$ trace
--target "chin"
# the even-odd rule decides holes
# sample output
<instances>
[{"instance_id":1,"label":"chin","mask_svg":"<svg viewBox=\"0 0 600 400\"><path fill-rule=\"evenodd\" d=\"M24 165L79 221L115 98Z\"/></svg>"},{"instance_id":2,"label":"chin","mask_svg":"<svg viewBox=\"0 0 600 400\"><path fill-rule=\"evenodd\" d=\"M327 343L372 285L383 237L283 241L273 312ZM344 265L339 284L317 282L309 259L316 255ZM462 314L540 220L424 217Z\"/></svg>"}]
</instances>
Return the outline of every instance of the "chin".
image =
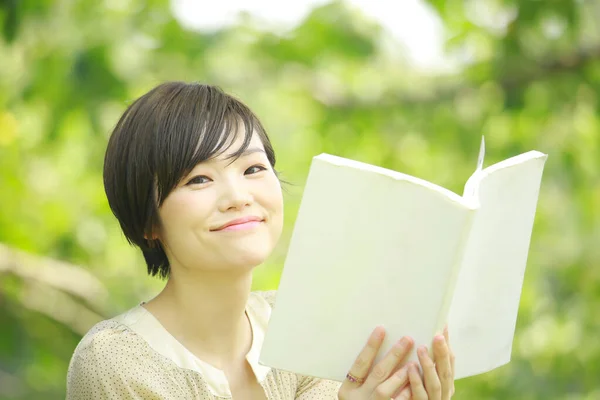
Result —
<instances>
[{"instance_id":1,"label":"chin","mask_svg":"<svg viewBox=\"0 0 600 400\"><path fill-rule=\"evenodd\" d=\"M227 259L225 263L230 265L235 268L244 268L253 269L266 261L273 251L274 247L270 242L261 241L257 243L249 243L241 248L233 248L225 254Z\"/></svg>"},{"instance_id":2,"label":"chin","mask_svg":"<svg viewBox=\"0 0 600 400\"><path fill-rule=\"evenodd\" d=\"M265 262L271 253L270 249L269 251L256 251L244 253L239 254L238 260L236 260L236 264L242 267L254 268L260 265Z\"/></svg>"}]
</instances>

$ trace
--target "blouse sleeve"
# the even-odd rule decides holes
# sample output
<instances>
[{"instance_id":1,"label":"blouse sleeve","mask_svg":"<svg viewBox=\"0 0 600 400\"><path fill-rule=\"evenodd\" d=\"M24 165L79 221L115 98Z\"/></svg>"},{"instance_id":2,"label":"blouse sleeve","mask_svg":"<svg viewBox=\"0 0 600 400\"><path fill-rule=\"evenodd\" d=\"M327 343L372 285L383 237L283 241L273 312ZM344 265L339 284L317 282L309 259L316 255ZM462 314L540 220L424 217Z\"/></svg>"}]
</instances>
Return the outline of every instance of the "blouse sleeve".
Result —
<instances>
[{"instance_id":1,"label":"blouse sleeve","mask_svg":"<svg viewBox=\"0 0 600 400\"><path fill-rule=\"evenodd\" d=\"M145 356L147 350L142 341L130 332L108 329L96 333L91 337L85 337L76 350L71 361L67 377L67 400L92 399L147 399L184 398L185 396L172 374L151 362L149 357Z\"/></svg>"}]
</instances>

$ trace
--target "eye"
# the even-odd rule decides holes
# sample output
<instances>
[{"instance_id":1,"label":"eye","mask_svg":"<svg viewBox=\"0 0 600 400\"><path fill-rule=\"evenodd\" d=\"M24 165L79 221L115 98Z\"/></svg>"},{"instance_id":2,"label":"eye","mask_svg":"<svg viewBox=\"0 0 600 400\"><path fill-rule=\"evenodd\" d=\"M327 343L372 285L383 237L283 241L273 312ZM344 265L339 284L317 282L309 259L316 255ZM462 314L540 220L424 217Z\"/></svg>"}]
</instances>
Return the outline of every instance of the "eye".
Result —
<instances>
[{"instance_id":1,"label":"eye","mask_svg":"<svg viewBox=\"0 0 600 400\"><path fill-rule=\"evenodd\" d=\"M267 170L264 166L260 165L256 165L249 167L245 172L246 175L253 174L255 174L259 172Z\"/></svg>"},{"instance_id":2,"label":"eye","mask_svg":"<svg viewBox=\"0 0 600 400\"><path fill-rule=\"evenodd\" d=\"M187 185L200 184L204 184L209 182L212 180L208 177L203 175L199 175L190 179L187 183Z\"/></svg>"}]
</instances>

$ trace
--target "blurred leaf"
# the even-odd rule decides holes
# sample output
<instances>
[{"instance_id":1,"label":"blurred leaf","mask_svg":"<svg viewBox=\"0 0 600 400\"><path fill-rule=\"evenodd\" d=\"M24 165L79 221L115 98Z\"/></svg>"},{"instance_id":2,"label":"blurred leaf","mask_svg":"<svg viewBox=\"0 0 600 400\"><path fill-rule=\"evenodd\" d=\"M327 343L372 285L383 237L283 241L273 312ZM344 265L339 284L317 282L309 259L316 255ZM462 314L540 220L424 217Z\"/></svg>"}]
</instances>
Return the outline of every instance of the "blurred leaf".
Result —
<instances>
[{"instance_id":1,"label":"blurred leaf","mask_svg":"<svg viewBox=\"0 0 600 400\"><path fill-rule=\"evenodd\" d=\"M17 33L18 27L18 0L0 0L0 18L2 18L3 35L5 40L9 43L15 39Z\"/></svg>"},{"instance_id":2,"label":"blurred leaf","mask_svg":"<svg viewBox=\"0 0 600 400\"><path fill-rule=\"evenodd\" d=\"M456 399L597 399L600 392L600 313L600 183L600 2L588 0L426 0L426 4L443 18L448 56L460 61L458 72L438 74L410 67L399 52L400 46L376 23L345 2L337 1L315 7L298 26L286 31L268 32L259 21L247 16L237 25L205 33L186 29L172 16L168 0L140 1L0 0L2 39L0 47L0 233L0 293L0 328L0 356L0 399L64 398L64 380L69 359L82 333L96 321L132 307L161 289L163 283L147 278L141 255L127 244L107 204L102 184L102 164L108 135L123 110L132 100L163 80L203 81L216 84L245 101L262 119L278 152L278 167L288 182L284 236L270 260L255 273L254 289L276 289L312 155L329 152L413 174L459 192L474 168L481 134L488 140L487 165L533 148L549 154L537 212L511 363L492 372L457 382Z\"/></svg>"}]
</instances>

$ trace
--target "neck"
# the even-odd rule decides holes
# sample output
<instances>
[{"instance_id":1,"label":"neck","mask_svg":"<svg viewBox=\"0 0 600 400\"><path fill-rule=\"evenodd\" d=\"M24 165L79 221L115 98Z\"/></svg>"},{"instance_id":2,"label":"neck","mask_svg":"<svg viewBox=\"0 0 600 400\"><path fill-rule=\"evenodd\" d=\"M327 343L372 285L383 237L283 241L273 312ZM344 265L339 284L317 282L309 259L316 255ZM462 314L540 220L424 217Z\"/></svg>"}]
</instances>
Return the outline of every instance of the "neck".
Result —
<instances>
[{"instance_id":1,"label":"neck","mask_svg":"<svg viewBox=\"0 0 600 400\"><path fill-rule=\"evenodd\" d=\"M200 358L220 368L245 357L251 342L251 333L249 322L245 313L245 307L251 289L252 275L249 271L233 275L231 273L198 271L180 271L171 275L163 291L146 306L163 324L167 330Z\"/></svg>"}]
</instances>

